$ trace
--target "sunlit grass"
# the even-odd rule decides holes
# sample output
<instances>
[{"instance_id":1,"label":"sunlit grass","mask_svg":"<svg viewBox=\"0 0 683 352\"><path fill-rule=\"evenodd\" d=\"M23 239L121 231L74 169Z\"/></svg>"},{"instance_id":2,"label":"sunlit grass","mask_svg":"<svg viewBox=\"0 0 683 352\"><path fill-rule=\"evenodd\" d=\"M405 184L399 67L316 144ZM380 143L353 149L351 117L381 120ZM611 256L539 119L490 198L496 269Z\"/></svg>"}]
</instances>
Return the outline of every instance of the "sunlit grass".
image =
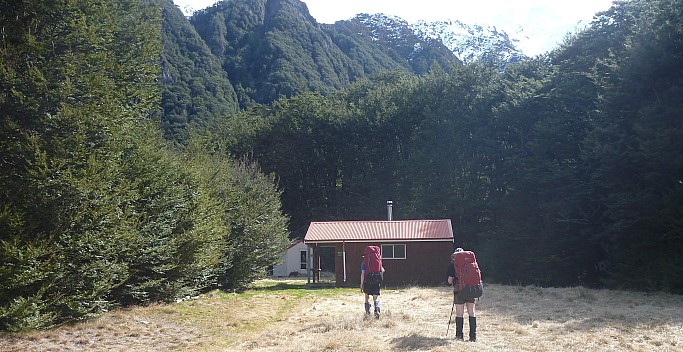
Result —
<instances>
[{"instance_id":1,"label":"sunlit grass","mask_svg":"<svg viewBox=\"0 0 683 352\"><path fill-rule=\"evenodd\" d=\"M113 311L100 318L47 331L1 335L0 351L161 351L406 351L583 351L588 350L611 351L683 351L683 297L663 294L647 295L640 293L589 289L581 287L567 288L542 288L535 286L486 285L485 294L477 304L478 340L475 344L454 341L454 321L449 322L452 305L450 287L407 287L383 289L381 297L382 314L379 320L364 315L363 296L357 288L307 288L305 279L292 280L259 280L245 292L212 291L195 298L172 304L160 304ZM467 337L467 318L464 331Z\"/></svg>"}]
</instances>

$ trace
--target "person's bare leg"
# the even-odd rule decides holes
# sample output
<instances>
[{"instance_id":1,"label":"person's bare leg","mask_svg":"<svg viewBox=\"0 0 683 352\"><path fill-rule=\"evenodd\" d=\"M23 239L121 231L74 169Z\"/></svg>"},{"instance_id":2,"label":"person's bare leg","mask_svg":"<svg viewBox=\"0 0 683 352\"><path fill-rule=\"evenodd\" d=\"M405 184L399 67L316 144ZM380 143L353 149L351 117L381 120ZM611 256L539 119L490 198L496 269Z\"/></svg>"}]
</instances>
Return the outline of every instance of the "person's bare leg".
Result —
<instances>
[{"instance_id":1,"label":"person's bare leg","mask_svg":"<svg viewBox=\"0 0 683 352\"><path fill-rule=\"evenodd\" d=\"M375 318L379 318L380 312L380 303L378 295L373 295L374 308L374 312Z\"/></svg>"},{"instance_id":2,"label":"person's bare leg","mask_svg":"<svg viewBox=\"0 0 683 352\"><path fill-rule=\"evenodd\" d=\"M372 313L370 312L371 304L369 302L369 294L365 293L365 312L368 316Z\"/></svg>"},{"instance_id":3,"label":"person's bare leg","mask_svg":"<svg viewBox=\"0 0 683 352\"><path fill-rule=\"evenodd\" d=\"M466 303L467 310L468 314L468 316L473 317L475 317L476 316L475 311L475 303Z\"/></svg>"}]
</instances>

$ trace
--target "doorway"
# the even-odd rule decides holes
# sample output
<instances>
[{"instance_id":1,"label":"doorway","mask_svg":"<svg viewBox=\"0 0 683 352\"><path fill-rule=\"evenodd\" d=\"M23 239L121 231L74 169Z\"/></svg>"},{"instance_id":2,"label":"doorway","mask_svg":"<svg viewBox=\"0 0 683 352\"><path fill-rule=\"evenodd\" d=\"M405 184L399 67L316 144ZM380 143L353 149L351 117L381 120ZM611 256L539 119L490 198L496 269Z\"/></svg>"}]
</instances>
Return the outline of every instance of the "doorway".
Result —
<instances>
[{"instance_id":1,"label":"doorway","mask_svg":"<svg viewBox=\"0 0 683 352\"><path fill-rule=\"evenodd\" d=\"M336 270L335 259L335 247L319 247L319 282L324 283L334 283L336 280L335 274Z\"/></svg>"}]
</instances>

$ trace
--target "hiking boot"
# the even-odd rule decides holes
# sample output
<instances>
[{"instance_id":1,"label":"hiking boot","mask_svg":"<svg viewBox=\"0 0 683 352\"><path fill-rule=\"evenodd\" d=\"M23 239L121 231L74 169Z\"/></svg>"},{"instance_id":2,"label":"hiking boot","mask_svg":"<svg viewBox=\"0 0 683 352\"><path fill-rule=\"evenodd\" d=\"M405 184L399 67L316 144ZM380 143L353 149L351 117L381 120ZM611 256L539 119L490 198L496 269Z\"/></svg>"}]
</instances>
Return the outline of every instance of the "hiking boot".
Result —
<instances>
[{"instance_id":1,"label":"hiking boot","mask_svg":"<svg viewBox=\"0 0 683 352\"><path fill-rule=\"evenodd\" d=\"M464 323L464 318L462 317L456 317L455 322L456 320L456 333L455 338L459 340L464 341L463 327Z\"/></svg>"},{"instance_id":2,"label":"hiking boot","mask_svg":"<svg viewBox=\"0 0 683 352\"><path fill-rule=\"evenodd\" d=\"M371 304L368 302L366 302L365 305L365 312L367 316L371 315L370 308L371 308Z\"/></svg>"},{"instance_id":3,"label":"hiking boot","mask_svg":"<svg viewBox=\"0 0 683 352\"><path fill-rule=\"evenodd\" d=\"M472 342L476 342L476 317L469 317L469 330L470 328L469 337L469 341Z\"/></svg>"}]
</instances>

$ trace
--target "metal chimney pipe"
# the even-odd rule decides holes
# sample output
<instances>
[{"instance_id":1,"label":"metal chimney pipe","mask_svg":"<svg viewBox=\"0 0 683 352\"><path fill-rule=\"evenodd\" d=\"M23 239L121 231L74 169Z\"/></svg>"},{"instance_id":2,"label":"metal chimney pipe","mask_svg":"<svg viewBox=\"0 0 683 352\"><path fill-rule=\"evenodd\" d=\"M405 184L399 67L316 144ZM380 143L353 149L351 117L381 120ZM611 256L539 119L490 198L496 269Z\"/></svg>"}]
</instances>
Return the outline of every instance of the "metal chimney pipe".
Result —
<instances>
[{"instance_id":1,"label":"metal chimney pipe","mask_svg":"<svg viewBox=\"0 0 683 352\"><path fill-rule=\"evenodd\" d=\"M393 220L392 215L392 208L393 202L390 200L388 200L387 203L387 212L388 220L391 221Z\"/></svg>"}]
</instances>

